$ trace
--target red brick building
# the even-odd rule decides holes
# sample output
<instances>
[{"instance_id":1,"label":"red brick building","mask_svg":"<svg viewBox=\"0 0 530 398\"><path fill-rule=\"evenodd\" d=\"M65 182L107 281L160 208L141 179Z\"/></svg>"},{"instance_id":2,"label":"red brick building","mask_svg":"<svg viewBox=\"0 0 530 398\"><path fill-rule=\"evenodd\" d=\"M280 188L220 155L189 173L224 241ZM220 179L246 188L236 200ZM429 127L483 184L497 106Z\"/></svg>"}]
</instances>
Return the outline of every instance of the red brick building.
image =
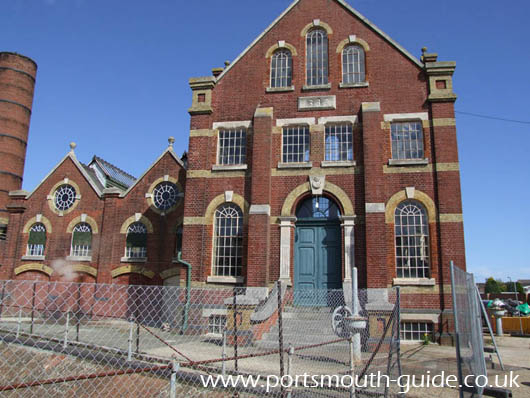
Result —
<instances>
[{"instance_id":1,"label":"red brick building","mask_svg":"<svg viewBox=\"0 0 530 398\"><path fill-rule=\"evenodd\" d=\"M182 259L190 265L193 284L211 286L269 286L279 279L292 285L294 290L340 288L351 280L352 267L358 267L361 287L376 288L403 287L404 321L421 329L446 325L445 315L450 309L450 260L465 269L464 239L452 80L455 62L438 62L436 54L424 52L418 60L342 0L297 0L230 64L212 71L212 76L189 79L192 93L189 151L183 162L170 146L144 175L136 179L96 157L86 166L77 161L73 149L33 192L10 192L7 244L0 246L1 278L59 280L65 276L53 261L64 258L78 280L111 283L133 283L174 284L185 278L189 268L174 257L181 247Z\"/></svg>"}]
</instances>

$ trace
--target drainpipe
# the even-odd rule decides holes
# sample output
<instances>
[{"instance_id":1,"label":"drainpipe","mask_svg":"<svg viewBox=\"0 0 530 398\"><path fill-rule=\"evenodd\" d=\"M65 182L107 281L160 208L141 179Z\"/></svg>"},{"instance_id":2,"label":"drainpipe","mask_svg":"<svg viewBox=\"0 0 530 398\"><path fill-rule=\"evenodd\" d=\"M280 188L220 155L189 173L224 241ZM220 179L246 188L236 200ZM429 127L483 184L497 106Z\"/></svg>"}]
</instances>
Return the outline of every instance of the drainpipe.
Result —
<instances>
[{"instance_id":1,"label":"drainpipe","mask_svg":"<svg viewBox=\"0 0 530 398\"><path fill-rule=\"evenodd\" d=\"M187 329L188 325L188 317L190 301L191 277L192 268L191 264L182 260L182 253L180 250L177 255L177 261L187 267L186 293L186 301L184 309L184 315L182 324L181 333L183 333Z\"/></svg>"}]
</instances>

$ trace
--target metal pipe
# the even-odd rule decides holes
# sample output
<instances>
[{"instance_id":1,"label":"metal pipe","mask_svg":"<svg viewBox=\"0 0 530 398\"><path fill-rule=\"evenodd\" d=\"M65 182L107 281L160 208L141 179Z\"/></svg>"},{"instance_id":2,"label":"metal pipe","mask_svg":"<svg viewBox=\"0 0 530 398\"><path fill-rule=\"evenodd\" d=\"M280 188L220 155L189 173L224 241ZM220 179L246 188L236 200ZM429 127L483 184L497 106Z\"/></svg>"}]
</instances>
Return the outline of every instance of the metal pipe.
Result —
<instances>
[{"instance_id":1,"label":"metal pipe","mask_svg":"<svg viewBox=\"0 0 530 398\"><path fill-rule=\"evenodd\" d=\"M70 312L67 312L66 317L65 330L64 335L64 339L63 348L65 349L67 348L68 340L68 332L70 317Z\"/></svg>"},{"instance_id":2,"label":"metal pipe","mask_svg":"<svg viewBox=\"0 0 530 398\"><path fill-rule=\"evenodd\" d=\"M283 328L282 309L282 305L281 282L279 279L277 282L277 288L278 322L278 328L279 350L280 372L280 380L284 375L284 360L283 353L284 355L283 348ZM282 383L280 383L281 398L284 398L285 394L284 388Z\"/></svg>"},{"instance_id":3,"label":"metal pipe","mask_svg":"<svg viewBox=\"0 0 530 398\"><path fill-rule=\"evenodd\" d=\"M464 384L460 351L459 325L458 319L456 298L455 281L454 262L451 260L450 265L451 274L452 298L453 311L454 317L455 339L457 362L458 377L459 385L463 385ZM459 397L464 398L464 393L462 389L463 388L459 388Z\"/></svg>"},{"instance_id":4,"label":"metal pipe","mask_svg":"<svg viewBox=\"0 0 530 398\"><path fill-rule=\"evenodd\" d=\"M226 329L224 329L222 335L222 371L221 373L224 378L226 374Z\"/></svg>"},{"instance_id":5,"label":"metal pipe","mask_svg":"<svg viewBox=\"0 0 530 398\"><path fill-rule=\"evenodd\" d=\"M170 388L170 398L175 398L177 397L176 392L176 384L177 374L179 367L179 366L178 362L174 359L173 358L171 367Z\"/></svg>"},{"instance_id":6,"label":"metal pipe","mask_svg":"<svg viewBox=\"0 0 530 398\"><path fill-rule=\"evenodd\" d=\"M189 308L190 304L191 296L191 283L192 265L186 261L182 260L182 253L180 250L177 254L177 261L187 267L186 291L186 300L184 308L183 320L182 325L181 331L182 333L186 331L188 327Z\"/></svg>"},{"instance_id":7,"label":"metal pipe","mask_svg":"<svg viewBox=\"0 0 530 398\"><path fill-rule=\"evenodd\" d=\"M234 345L234 369L237 375L238 369L238 336L237 313L237 298L238 288L234 286L233 293L233 323Z\"/></svg>"},{"instance_id":8,"label":"metal pipe","mask_svg":"<svg viewBox=\"0 0 530 398\"><path fill-rule=\"evenodd\" d=\"M38 282L34 282L33 285L32 300L31 315L31 319L30 334L33 334L34 326L34 315L35 305L36 287L36 283Z\"/></svg>"},{"instance_id":9,"label":"metal pipe","mask_svg":"<svg viewBox=\"0 0 530 398\"><path fill-rule=\"evenodd\" d=\"M16 339L18 339L20 335L21 325L22 320L21 315L22 310L20 309L19 308L18 317L17 326Z\"/></svg>"},{"instance_id":10,"label":"metal pipe","mask_svg":"<svg viewBox=\"0 0 530 398\"><path fill-rule=\"evenodd\" d=\"M287 370L287 375L288 375L292 378L293 369L292 364L294 353L294 349L293 345L290 343L287 351L288 355ZM292 396L292 385L288 388L287 393L287 398L291 398Z\"/></svg>"},{"instance_id":11,"label":"metal pipe","mask_svg":"<svg viewBox=\"0 0 530 398\"><path fill-rule=\"evenodd\" d=\"M0 304L0 318L1 318L3 310L4 302L5 290L5 286L7 281L3 280L5 281L2 281L2 290Z\"/></svg>"},{"instance_id":12,"label":"metal pipe","mask_svg":"<svg viewBox=\"0 0 530 398\"><path fill-rule=\"evenodd\" d=\"M519 303L518 296L518 292L516 284L512 281L511 277L507 276L510 281L513 287L515 294L517 303L518 301ZM522 338L524 336L521 313L519 313L520 324L520 328L521 336Z\"/></svg>"},{"instance_id":13,"label":"metal pipe","mask_svg":"<svg viewBox=\"0 0 530 398\"><path fill-rule=\"evenodd\" d=\"M128 348L127 361L129 361L129 363L132 359L132 349L133 343L134 323L132 318L131 318L129 323L130 323L129 331L128 344Z\"/></svg>"},{"instance_id":14,"label":"metal pipe","mask_svg":"<svg viewBox=\"0 0 530 398\"><path fill-rule=\"evenodd\" d=\"M350 389L349 394L350 398L355 398L355 364L356 360L355 355L355 349L354 336L352 335L353 336L349 339L350 357L350 373L352 380L352 385Z\"/></svg>"}]
</instances>

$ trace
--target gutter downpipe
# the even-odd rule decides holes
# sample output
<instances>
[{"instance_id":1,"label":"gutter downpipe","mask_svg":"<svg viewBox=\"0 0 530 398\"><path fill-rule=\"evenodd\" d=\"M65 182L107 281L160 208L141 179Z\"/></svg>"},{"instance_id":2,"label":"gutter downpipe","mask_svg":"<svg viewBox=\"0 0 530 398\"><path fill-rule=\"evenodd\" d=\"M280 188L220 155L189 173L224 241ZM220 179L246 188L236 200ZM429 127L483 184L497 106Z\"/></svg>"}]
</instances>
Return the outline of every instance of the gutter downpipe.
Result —
<instances>
[{"instance_id":1,"label":"gutter downpipe","mask_svg":"<svg viewBox=\"0 0 530 398\"><path fill-rule=\"evenodd\" d=\"M181 335L187 328L188 326L188 317L190 301L191 278L192 266L191 264L182 260L182 253L180 250L177 255L177 261L187 267L186 291L186 301L184 309L184 314L181 331Z\"/></svg>"}]
</instances>

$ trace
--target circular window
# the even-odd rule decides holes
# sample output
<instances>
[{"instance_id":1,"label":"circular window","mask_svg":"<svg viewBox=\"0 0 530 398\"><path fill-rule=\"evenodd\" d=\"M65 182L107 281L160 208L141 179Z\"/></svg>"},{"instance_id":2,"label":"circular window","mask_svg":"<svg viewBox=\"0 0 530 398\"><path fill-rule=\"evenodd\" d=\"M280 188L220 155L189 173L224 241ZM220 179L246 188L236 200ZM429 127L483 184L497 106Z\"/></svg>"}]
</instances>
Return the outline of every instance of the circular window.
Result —
<instances>
[{"instance_id":1,"label":"circular window","mask_svg":"<svg viewBox=\"0 0 530 398\"><path fill-rule=\"evenodd\" d=\"M59 187L56 191L54 197L54 201L56 209L60 211L64 211L70 209L75 202L76 196L76 192L75 188L70 185L65 184Z\"/></svg>"},{"instance_id":2,"label":"circular window","mask_svg":"<svg viewBox=\"0 0 530 398\"><path fill-rule=\"evenodd\" d=\"M179 192L178 187L174 184L170 182L164 182L159 184L154 188L153 195L153 200L155 207L159 209L164 211L169 209L174 206L177 202Z\"/></svg>"}]
</instances>

